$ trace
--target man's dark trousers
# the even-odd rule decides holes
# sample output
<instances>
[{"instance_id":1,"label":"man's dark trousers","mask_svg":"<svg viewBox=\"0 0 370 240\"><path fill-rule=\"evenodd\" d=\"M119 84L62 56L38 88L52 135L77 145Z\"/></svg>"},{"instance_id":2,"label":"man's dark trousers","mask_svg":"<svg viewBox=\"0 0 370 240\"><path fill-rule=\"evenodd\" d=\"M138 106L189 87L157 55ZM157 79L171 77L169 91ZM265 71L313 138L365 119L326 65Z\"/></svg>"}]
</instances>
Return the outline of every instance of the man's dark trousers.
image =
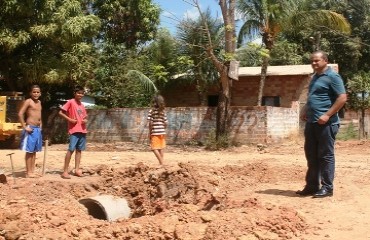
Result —
<instances>
[{"instance_id":1,"label":"man's dark trousers","mask_svg":"<svg viewBox=\"0 0 370 240\"><path fill-rule=\"evenodd\" d=\"M308 169L306 175L306 188L311 189L320 190L320 181L322 186L321 188L330 191L334 190L333 184L335 169L335 164L334 147L336 134L338 133L339 128L339 124L332 124L328 123L323 125L316 123L310 123L306 122L304 133L305 139L304 150L307 161Z\"/></svg>"}]
</instances>

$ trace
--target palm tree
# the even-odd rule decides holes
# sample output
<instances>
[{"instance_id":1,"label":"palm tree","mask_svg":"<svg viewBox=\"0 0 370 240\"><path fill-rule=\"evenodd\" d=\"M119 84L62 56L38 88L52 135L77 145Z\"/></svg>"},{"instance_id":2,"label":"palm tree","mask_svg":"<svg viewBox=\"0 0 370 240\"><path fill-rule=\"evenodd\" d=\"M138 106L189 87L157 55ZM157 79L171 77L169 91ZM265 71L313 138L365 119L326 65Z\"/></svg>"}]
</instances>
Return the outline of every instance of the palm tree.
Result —
<instances>
[{"instance_id":1,"label":"palm tree","mask_svg":"<svg viewBox=\"0 0 370 240\"><path fill-rule=\"evenodd\" d=\"M320 27L324 26L333 30L338 30L345 33L350 33L350 26L346 19L340 14L327 10L311 10L304 8L310 5L304 4L306 0L238 0L237 4L237 8L244 18L244 23L239 31L238 42L240 44L245 40L250 40L258 37L262 37L262 42L265 48L269 51L273 49L275 40L278 34L282 32L285 28L290 30L308 28L316 29L318 32ZM261 106L264 86L269 62L269 56L263 56L263 60L261 68L261 75L257 102L257 106Z\"/></svg>"},{"instance_id":2,"label":"palm tree","mask_svg":"<svg viewBox=\"0 0 370 240\"><path fill-rule=\"evenodd\" d=\"M143 86L145 90L149 93L155 94L159 92L154 82L155 81L153 81L143 73L137 70L129 70L126 75L127 78L132 80L136 80L140 82Z\"/></svg>"},{"instance_id":3,"label":"palm tree","mask_svg":"<svg viewBox=\"0 0 370 240\"><path fill-rule=\"evenodd\" d=\"M178 38L181 44L180 49L181 54L190 58L192 64L187 72L189 73L187 77L191 77L193 81L195 81L201 105L206 107L207 101L206 95L209 86L214 84L218 81L219 75L216 69L207 54L208 40L204 25L204 21L206 21L212 38L214 48L217 49L222 49L224 44L223 35L223 25L221 21L212 17L209 8L203 15L204 19L200 17L196 19L184 19L178 26ZM221 55L221 51L218 51Z\"/></svg>"}]
</instances>

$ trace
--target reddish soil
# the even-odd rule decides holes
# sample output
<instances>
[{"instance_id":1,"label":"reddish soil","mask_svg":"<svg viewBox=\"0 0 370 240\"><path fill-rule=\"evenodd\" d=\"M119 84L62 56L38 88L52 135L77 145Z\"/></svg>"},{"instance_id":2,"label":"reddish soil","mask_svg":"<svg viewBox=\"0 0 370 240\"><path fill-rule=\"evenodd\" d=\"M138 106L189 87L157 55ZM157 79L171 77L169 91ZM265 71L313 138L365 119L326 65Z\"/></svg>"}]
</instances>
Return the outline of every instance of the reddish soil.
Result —
<instances>
[{"instance_id":1,"label":"reddish soil","mask_svg":"<svg viewBox=\"0 0 370 240\"><path fill-rule=\"evenodd\" d=\"M370 142L364 141L337 142L336 152L337 164L334 196L330 198L318 199L296 196L295 191L303 188L306 166L301 139L259 149L255 146L241 146L222 151L210 152L201 147L177 146L170 146L166 149L165 158L169 166L165 169L159 168L156 159L147 146L130 143L102 144L89 144L87 151L83 152L82 163L84 177L80 178L75 176L67 180L60 177L66 145L48 145L45 161L45 175L38 178L24 178L24 153L18 150L0 150L0 171L4 172L8 183L0 183L0 239L170 239L193 240L230 239L241 240L264 239L304 239L308 240L337 239L370 239L370 203L370 167L369 162ZM127 219L122 218L112 222L92 217L85 206L79 203L79 199L95 196L99 194L107 194L127 199L132 211L131 217ZM37 172L42 174L44 151L37 155ZM12 153L16 179L12 175L10 160L6 154Z\"/></svg>"}]
</instances>

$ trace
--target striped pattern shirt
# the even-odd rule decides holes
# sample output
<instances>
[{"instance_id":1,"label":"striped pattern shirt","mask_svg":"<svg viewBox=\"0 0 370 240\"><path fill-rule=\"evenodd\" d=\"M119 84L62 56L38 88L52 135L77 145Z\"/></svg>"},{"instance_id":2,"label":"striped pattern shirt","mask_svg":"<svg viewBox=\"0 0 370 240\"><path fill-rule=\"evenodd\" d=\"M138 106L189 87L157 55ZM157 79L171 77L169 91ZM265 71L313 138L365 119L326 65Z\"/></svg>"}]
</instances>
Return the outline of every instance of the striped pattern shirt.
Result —
<instances>
[{"instance_id":1,"label":"striped pattern shirt","mask_svg":"<svg viewBox=\"0 0 370 240\"><path fill-rule=\"evenodd\" d=\"M164 111L160 112L159 109L153 108L155 109L151 109L148 114L148 118L147 118L151 127L150 132L151 135L165 135L166 133L165 129L167 124L167 119L166 115Z\"/></svg>"}]
</instances>

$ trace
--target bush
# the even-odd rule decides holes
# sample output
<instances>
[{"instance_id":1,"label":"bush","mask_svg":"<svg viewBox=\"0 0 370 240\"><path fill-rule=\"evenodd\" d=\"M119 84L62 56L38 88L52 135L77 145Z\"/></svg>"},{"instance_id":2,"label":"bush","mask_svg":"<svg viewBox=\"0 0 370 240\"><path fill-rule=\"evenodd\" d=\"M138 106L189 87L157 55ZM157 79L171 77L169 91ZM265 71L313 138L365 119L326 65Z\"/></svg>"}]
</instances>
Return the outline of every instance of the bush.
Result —
<instances>
[{"instance_id":1,"label":"bush","mask_svg":"<svg viewBox=\"0 0 370 240\"><path fill-rule=\"evenodd\" d=\"M358 130L356 129L355 128L353 123L351 121L346 128L341 128L340 127L339 132L336 138L339 140L343 140L358 139L359 135L358 134Z\"/></svg>"},{"instance_id":2,"label":"bush","mask_svg":"<svg viewBox=\"0 0 370 240\"><path fill-rule=\"evenodd\" d=\"M67 132L63 131L58 131L58 132L52 135L50 139L52 145L53 144L65 144L69 142L69 134Z\"/></svg>"},{"instance_id":3,"label":"bush","mask_svg":"<svg viewBox=\"0 0 370 240\"><path fill-rule=\"evenodd\" d=\"M225 149L231 146L231 143L228 135L219 136L218 140L217 138L216 140L216 132L214 129L212 132L211 130L205 142L205 148L208 150L216 150Z\"/></svg>"}]
</instances>

